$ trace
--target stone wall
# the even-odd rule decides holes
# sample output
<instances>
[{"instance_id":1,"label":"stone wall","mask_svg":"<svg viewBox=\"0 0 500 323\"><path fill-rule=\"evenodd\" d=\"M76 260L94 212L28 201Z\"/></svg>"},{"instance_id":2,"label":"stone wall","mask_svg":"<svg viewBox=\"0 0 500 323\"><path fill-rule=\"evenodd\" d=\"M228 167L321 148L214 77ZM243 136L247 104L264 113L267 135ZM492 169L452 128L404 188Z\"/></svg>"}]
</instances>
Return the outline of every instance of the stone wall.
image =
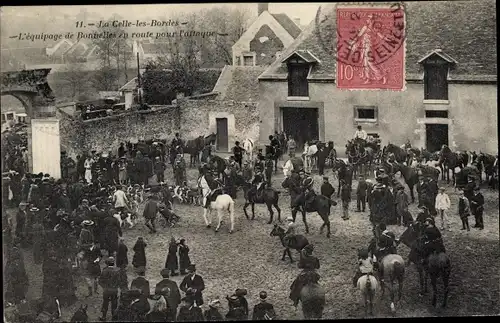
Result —
<instances>
[{"instance_id":1,"label":"stone wall","mask_svg":"<svg viewBox=\"0 0 500 323\"><path fill-rule=\"evenodd\" d=\"M231 148L237 140L241 142L247 138L257 141L259 137L259 111L255 102L236 102L228 100L223 101L210 99L194 100L189 98L177 101L180 107L181 119L181 132L184 139L191 139L201 135L207 135L216 131L214 126L216 117L228 117L228 122L229 148ZM234 127L231 125L233 119L234 121Z\"/></svg>"}]
</instances>

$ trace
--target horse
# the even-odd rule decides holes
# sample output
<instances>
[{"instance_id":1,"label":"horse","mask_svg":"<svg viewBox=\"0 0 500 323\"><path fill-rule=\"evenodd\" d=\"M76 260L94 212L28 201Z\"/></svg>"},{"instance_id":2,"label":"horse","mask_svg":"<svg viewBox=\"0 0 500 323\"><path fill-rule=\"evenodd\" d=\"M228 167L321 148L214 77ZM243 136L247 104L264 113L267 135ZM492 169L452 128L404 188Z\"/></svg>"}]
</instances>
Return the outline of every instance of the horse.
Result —
<instances>
[{"instance_id":1,"label":"horse","mask_svg":"<svg viewBox=\"0 0 500 323\"><path fill-rule=\"evenodd\" d=\"M326 236L329 238L331 234L330 222L329 218L331 206L336 206L337 202L334 201L325 196L321 195L316 195L311 203L307 209L305 203L305 198L304 193L299 193L295 192L295 189L291 187L291 181L289 177L287 177L282 184L282 187L288 189L290 193L291 200L292 214L293 220L295 221L297 212L299 211L302 213L302 217L305 227L307 233L309 233L309 228L306 219L306 213L318 212L323 221L323 223L320 228L320 234L322 234L325 227L327 228L327 232Z\"/></svg>"},{"instance_id":2,"label":"horse","mask_svg":"<svg viewBox=\"0 0 500 323\"><path fill-rule=\"evenodd\" d=\"M346 145L346 154L348 159L348 163L352 165L353 165L353 175L356 175L359 159L359 153L356 144L352 141L349 140Z\"/></svg>"},{"instance_id":3,"label":"horse","mask_svg":"<svg viewBox=\"0 0 500 323\"><path fill-rule=\"evenodd\" d=\"M295 241L290 242L286 243L284 239L286 234L284 229L277 224L274 224L272 231L270 232L270 236L278 236L284 248L285 248L283 252L282 261L286 261L285 260L287 254L292 264L294 261L291 254L290 249L296 250L300 252L303 248L309 244L309 243L306 237L302 235L295 235Z\"/></svg>"},{"instance_id":4,"label":"horse","mask_svg":"<svg viewBox=\"0 0 500 323\"><path fill-rule=\"evenodd\" d=\"M495 169L494 165L496 158L495 156L481 152L480 152L477 157L477 163L481 165L484 170L486 177L486 182L488 183L498 170L499 169Z\"/></svg>"},{"instance_id":5,"label":"horse","mask_svg":"<svg viewBox=\"0 0 500 323\"><path fill-rule=\"evenodd\" d=\"M341 196L340 195L341 183L342 179L347 185L352 186L353 173L354 173L352 166L351 166L347 164L341 159L336 159L334 162L333 169L331 170L339 172L338 173L338 177L339 183L337 193L337 197Z\"/></svg>"},{"instance_id":6,"label":"horse","mask_svg":"<svg viewBox=\"0 0 500 323\"><path fill-rule=\"evenodd\" d=\"M380 265L383 269L384 277L381 277L381 281L382 297L384 296L386 286L385 282L389 281L390 285L389 289L390 291L391 302L390 306L393 313L395 313L395 298L394 287L396 279L398 283L398 301L401 299L402 293L405 270L405 263L403 259L400 255L396 254L388 254L380 260Z\"/></svg>"},{"instance_id":7,"label":"horse","mask_svg":"<svg viewBox=\"0 0 500 323\"><path fill-rule=\"evenodd\" d=\"M395 174L400 171L409 189L413 204L415 201L414 188L415 186L418 182L419 178L418 173L416 169L405 165L401 163L394 163L394 174Z\"/></svg>"},{"instance_id":8,"label":"horse","mask_svg":"<svg viewBox=\"0 0 500 323\"><path fill-rule=\"evenodd\" d=\"M302 311L305 319L321 319L326 301L325 292L322 286L317 283L311 281L302 287L300 294L300 301L302 305Z\"/></svg>"},{"instance_id":9,"label":"horse","mask_svg":"<svg viewBox=\"0 0 500 323\"><path fill-rule=\"evenodd\" d=\"M379 283L375 276L371 274L365 274L358 279L357 284L357 288L359 289L361 297L361 301L364 305L365 311L365 316L367 316L369 309L369 315L373 315L374 298L379 289Z\"/></svg>"},{"instance_id":10,"label":"horse","mask_svg":"<svg viewBox=\"0 0 500 323\"><path fill-rule=\"evenodd\" d=\"M411 249L409 260L415 264L419 273L420 291L421 296L427 293L427 280L430 275L433 291L431 304L435 307L437 302L437 279L441 276L444 286L444 292L442 306L444 309L447 305L447 299L449 291L449 282L451 271L451 261L446 253L434 253L428 256L425 267L422 261L422 253L424 245L423 230L421 223L414 223L401 235L400 240Z\"/></svg>"},{"instance_id":11,"label":"horse","mask_svg":"<svg viewBox=\"0 0 500 323\"><path fill-rule=\"evenodd\" d=\"M200 136L194 139L186 141L184 152L190 154L190 167L193 167L199 163L200 159L200 153L204 147L210 144L211 145L215 144L216 138L216 133L212 133L207 136Z\"/></svg>"},{"instance_id":12,"label":"horse","mask_svg":"<svg viewBox=\"0 0 500 323\"><path fill-rule=\"evenodd\" d=\"M236 184L242 186L244 192L245 202L243 209L246 216L248 220L249 218L247 211L247 207L251 204L252 214L252 220L254 220L255 216L254 210L255 204L266 204L270 217L268 224L272 224L274 213L272 207L274 206L278 213L278 221L281 222L281 209L279 208L278 203L280 192L274 189L269 187L263 189L259 197L256 192L251 191L252 184L245 181L241 175L236 176Z\"/></svg>"},{"instance_id":13,"label":"horse","mask_svg":"<svg viewBox=\"0 0 500 323\"><path fill-rule=\"evenodd\" d=\"M221 178L222 174L223 175L227 165L228 164L226 160L219 156L215 155L214 155L210 157L210 162L214 167L213 169L215 170L218 178Z\"/></svg>"},{"instance_id":14,"label":"horse","mask_svg":"<svg viewBox=\"0 0 500 323\"><path fill-rule=\"evenodd\" d=\"M243 142L243 146L242 146L245 151L245 156L246 160L251 161L253 161L254 157L253 158L254 153L254 149L255 145L254 146L254 141L249 138L246 138Z\"/></svg>"},{"instance_id":15,"label":"horse","mask_svg":"<svg viewBox=\"0 0 500 323\"><path fill-rule=\"evenodd\" d=\"M229 232L230 233L234 232L234 201L229 194L224 194L220 188L217 189L212 192L212 200L215 196L215 200L210 201L208 208L205 207L207 200L208 196L211 191L209 186L204 176L202 176L198 182L199 187L202 191L203 197L203 209L204 207L203 217L206 224L207 228L211 227L211 213L213 210L217 210L218 220L218 224L215 230L217 233L220 228L222 223L223 211L228 211L231 225ZM210 221L208 220L207 215L210 215Z\"/></svg>"},{"instance_id":16,"label":"horse","mask_svg":"<svg viewBox=\"0 0 500 323\"><path fill-rule=\"evenodd\" d=\"M88 322L88 318L87 311L88 305L81 304L80 306L71 318L70 322Z\"/></svg>"},{"instance_id":17,"label":"horse","mask_svg":"<svg viewBox=\"0 0 500 323\"><path fill-rule=\"evenodd\" d=\"M468 157L467 153L460 153L452 152L448 146L444 145L443 146L440 152L440 157L439 164L443 166L443 170L448 184L450 180L449 177L449 171L452 170L452 179L455 184L455 168L460 167L458 168L463 169L466 165L467 167ZM444 181L444 176L443 179Z\"/></svg>"},{"instance_id":18,"label":"horse","mask_svg":"<svg viewBox=\"0 0 500 323\"><path fill-rule=\"evenodd\" d=\"M387 158L387 156L391 153L393 153L395 157L396 161L402 163L407 161L408 154L406 150L393 144L389 143L388 144L388 145L383 148L382 155L383 158Z\"/></svg>"}]
</instances>

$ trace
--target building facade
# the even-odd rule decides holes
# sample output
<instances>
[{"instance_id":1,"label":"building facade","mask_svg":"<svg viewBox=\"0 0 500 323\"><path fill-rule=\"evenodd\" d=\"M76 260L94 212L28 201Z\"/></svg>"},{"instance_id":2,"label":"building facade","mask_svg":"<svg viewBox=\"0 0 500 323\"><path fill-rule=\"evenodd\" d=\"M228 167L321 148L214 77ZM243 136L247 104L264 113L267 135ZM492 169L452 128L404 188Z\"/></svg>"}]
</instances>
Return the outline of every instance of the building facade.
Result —
<instances>
[{"instance_id":1,"label":"building facade","mask_svg":"<svg viewBox=\"0 0 500 323\"><path fill-rule=\"evenodd\" d=\"M414 147L437 151L445 143L455 150L474 150L495 153L498 145L497 123L496 41L494 37L496 16L494 0L480 1L445 1L405 3L406 19L405 70L406 88L402 91L370 90L344 90L336 87L336 54L330 50L336 47L336 9L341 3L320 7L320 19L315 20L283 54L282 58L275 61L259 78L260 141L266 141L269 134L283 130L294 137L301 144L308 140L334 141L339 153L343 155L345 142L352 138L357 126L361 125L368 133L381 138L383 146L390 142L401 146L408 138ZM442 25L447 25L447 31L442 31ZM379 3L370 6L384 6Z\"/></svg>"}]
</instances>

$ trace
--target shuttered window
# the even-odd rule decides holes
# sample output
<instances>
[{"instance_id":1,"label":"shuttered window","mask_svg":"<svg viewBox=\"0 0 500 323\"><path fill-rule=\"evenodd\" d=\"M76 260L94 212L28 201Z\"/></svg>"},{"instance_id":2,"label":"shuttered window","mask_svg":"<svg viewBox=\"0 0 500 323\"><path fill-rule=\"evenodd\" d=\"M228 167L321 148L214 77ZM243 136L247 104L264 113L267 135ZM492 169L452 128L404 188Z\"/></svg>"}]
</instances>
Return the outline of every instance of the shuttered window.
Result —
<instances>
[{"instance_id":1,"label":"shuttered window","mask_svg":"<svg viewBox=\"0 0 500 323\"><path fill-rule=\"evenodd\" d=\"M448 71L448 65L443 63L439 64L426 64L424 74L424 90L425 92L424 99L435 100L448 100L448 83L447 79Z\"/></svg>"},{"instance_id":2,"label":"shuttered window","mask_svg":"<svg viewBox=\"0 0 500 323\"><path fill-rule=\"evenodd\" d=\"M309 95L308 81L307 78L309 71L309 64L288 64L288 96L295 97L308 97Z\"/></svg>"}]
</instances>

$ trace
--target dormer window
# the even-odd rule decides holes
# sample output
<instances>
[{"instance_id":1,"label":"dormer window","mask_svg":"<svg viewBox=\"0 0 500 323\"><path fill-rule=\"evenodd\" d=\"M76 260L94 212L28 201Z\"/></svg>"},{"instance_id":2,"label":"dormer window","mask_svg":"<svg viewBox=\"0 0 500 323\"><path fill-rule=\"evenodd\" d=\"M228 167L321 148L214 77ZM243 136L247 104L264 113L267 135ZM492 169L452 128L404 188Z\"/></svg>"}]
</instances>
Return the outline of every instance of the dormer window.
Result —
<instances>
[{"instance_id":1,"label":"dormer window","mask_svg":"<svg viewBox=\"0 0 500 323\"><path fill-rule=\"evenodd\" d=\"M418 62L424 66L424 100L437 100L448 101L448 74L450 69L456 62L454 59L440 50L435 50Z\"/></svg>"},{"instance_id":2,"label":"dormer window","mask_svg":"<svg viewBox=\"0 0 500 323\"><path fill-rule=\"evenodd\" d=\"M309 97L309 90L308 77L314 64L320 63L318 59L308 51L301 51L297 50L292 53L283 59L281 63L286 63L288 72L288 97Z\"/></svg>"}]
</instances>

